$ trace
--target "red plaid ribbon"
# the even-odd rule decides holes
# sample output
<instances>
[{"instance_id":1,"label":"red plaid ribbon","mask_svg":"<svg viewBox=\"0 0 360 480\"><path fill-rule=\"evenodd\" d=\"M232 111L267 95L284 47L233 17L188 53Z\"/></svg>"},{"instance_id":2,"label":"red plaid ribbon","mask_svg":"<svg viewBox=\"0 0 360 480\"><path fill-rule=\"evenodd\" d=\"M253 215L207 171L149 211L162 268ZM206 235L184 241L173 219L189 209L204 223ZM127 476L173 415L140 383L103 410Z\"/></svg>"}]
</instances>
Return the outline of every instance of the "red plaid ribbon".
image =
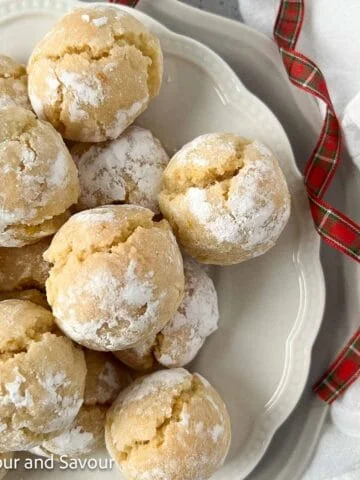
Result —
<instances>
[{"instance_id":1,"label":"red plaid ribbon","mask_svg":"<svg viewBox=\"0 0 360 480\"><path fill-rule=\"evenodd\" d=\"M281 0L280 7L274 30L274 37L279 47L282 58L290 80L293 84L319 98L326 104L326 116L318 142L307 164L305 172L305 183L309 198L310 206L316 229L323 239L332 246L360 262L360 226L324 201L323 197L340 162L342 141L341 130L327 87L325 79L319 68L309 59L294 49L300 34L304 16L304 0Z\"/></svg>"},{"instance_id":2,"label":"red plaid ribbon","mask_svg":"<svg viewBox=\"0 0 360 480\"><path fill-rule=\"evenodd\" d=\"M360 375L360 327L356 333L343 350L336 360L325 374L314 387L314 392L327 402L331 403L339 397Z\"/></svg>"},{"instance_id":3,"label":"red plaid ribbon","mask_svg":"<svg viewBox=\"0 0 360 480\"><path fill-rule=\"evenodd\" d=\"M333 247L343 252L355 260L360 262L360 226L324 201L323 197L340 162L342 141L341 130L327 87L325 79L319 68L309 59L295 50L296 44L302 27L304 16L304 0L281 0L278 14L274 29L274 37L279 47L282 58L290 80L293 84L322 100L326 105L326 115L318 142L306 166L304 179L308 194L312 216L317 230L323 239ZM360 375L360 328L334 363L314 388L314 392L327 402L331 403L349 387Z\"/></svg>"}]
</instances>

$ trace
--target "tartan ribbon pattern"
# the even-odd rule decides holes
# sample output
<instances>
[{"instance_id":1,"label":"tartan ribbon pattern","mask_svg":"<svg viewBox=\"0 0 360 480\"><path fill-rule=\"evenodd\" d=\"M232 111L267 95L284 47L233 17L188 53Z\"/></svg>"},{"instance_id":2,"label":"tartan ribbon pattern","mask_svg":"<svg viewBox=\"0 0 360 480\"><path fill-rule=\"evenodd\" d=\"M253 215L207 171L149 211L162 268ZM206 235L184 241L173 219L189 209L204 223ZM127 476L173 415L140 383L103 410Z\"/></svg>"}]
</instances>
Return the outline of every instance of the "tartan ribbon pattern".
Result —
<instances>
[{"instance_id":1,"label":"tartan ribbon pattern","mask_svg":"<svg viewBox=\"0 0 360 480\"><path fill-rule=\"evenodd\" d=\"M323 199L339 164L341 156L342 142L341 128L330 97L324 76L316 64L295 49L304 19L304 0L281 0L278 14L274 29L274 38L279 47L283 62L291 82L300 89L304 90L323 101L326 105L326 113L319 139L306 166L304 177L312 215L316 229L321 236L328 244L360 262L360 226L330 205ZM360 327L333 364L320 380L314 387L314 392L326 402L331 403L339 397L360 375Z\"/></svg>"},{"instance_id":2,"label":"tartan ribbon pattern","mask_svg":"<svg viewBox=\"0 0 360 480\"><path fill-rule=\"evenodd\" d=\"M280 49L280 53L291 82L300 89L304 90L323 101L326 105L326 113L320 137L307 164L305 171L305 184L307 189L311 211L317 231L328 244L360 262L360 225L348 218L341 212L329 205L323 198L329 186L339 164L341 156L342 144L341 129L328 90L324 76L316 64L295 49L304 19L304 0L281 0L279 11L274 30L274 37Z\"/></svg>"},{"instance_id":3,"label":"tartan ribbon pattern","mask_svg":"<svg viewBox=\"0 0 360 480\"><path fill-rule=\"evenodd\" d=\"M330 368L314 387L314 392L324 400L330 404L338 398L360 375L360 327Z\"/></svg>"}]
</instances>

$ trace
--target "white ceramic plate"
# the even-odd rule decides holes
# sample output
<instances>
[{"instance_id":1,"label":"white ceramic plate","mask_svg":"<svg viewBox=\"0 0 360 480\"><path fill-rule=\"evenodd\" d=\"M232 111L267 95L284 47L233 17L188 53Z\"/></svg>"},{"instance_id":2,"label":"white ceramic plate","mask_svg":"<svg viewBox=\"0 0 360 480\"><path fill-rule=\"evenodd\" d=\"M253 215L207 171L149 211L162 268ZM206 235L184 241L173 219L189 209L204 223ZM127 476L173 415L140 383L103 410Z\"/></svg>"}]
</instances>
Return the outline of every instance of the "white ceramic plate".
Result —
<instances>
[{"instance_id":1,"label":"white ceramic plate","mask_svg":"<svg viewBox=\"0 0 360 480\"><path fill-rule=\"evenodd\" d=\"M188 38L174 34L141 12L133 12L160 37L165 55L165 76L161 95L141 118L139 123L152 129L170 152L201 133L213 131L231 131L265 142L276 154L287 178L293 199L291 219L277 246L267 255L238 266L214 269L214 277L219 295L221 318L221 328L209 341L190 369L203 373L218 389L229 407L233 426L233 443L226 465L213 479L221 480L241 480L251 471L264 453L274 433L294 408L304 388L309 368L310 352L321 322L324 304L324 283L319 258L319 239L313 230L301 177L297 169L288 139L280 124L268 108L247 90L228 66L214 53L202 45ZM25 62L36 41L42 37L56 19L75 4L68 0L0 0L0 41L1 51ZM58 471L55 478L99 479L99 472ZM9 479L30 478L49 478L49 472L18 472L10 473ZM118 473L102 472L101 478L118 478Z\"/></svg>"},{"instance_id":2,"label":"white ceramic plate","mask_svg":"<svg viewBox=\"0 0 360 480\"><path fill-rule=\"evenodd\" d=\"M150 0L141 0L139 8L175 31L193 37L214 49L232 66L244 83L276 113L290 138L298 165L302 170L317 140L322 121L318 106L311 96L296 88L289 82L276 46L270 39L244 24L194 9L175 0L164 0L157 2ZM247 478L253 480L300 480L315 450L327 412L327 406L312 393L312 386L329 365L339 350L358 326L358 313L360 309L360 269L355 262L322 243L322 262L325 274L327 295L326 308L320 332L313 349L310 374L304 391L295 410L274 436L266 454L256 468ZM341 166L326 197L336 206L360 221L360 171L344 154Z\"/></svg>"}]
</instances>

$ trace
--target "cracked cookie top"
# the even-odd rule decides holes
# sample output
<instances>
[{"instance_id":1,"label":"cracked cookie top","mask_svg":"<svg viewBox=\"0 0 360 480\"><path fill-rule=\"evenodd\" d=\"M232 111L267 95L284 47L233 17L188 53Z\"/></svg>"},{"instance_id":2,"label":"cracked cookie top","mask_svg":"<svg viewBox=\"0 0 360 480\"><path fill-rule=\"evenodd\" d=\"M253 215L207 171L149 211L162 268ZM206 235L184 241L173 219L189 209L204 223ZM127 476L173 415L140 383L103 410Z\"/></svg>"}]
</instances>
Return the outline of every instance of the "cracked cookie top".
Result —
<instances>
[{"instance_id":1,"label":"cracked cookie top","mask_svg":"<svg viewBox=\"0 0 360 480\"><path fill-rule=\"evenodd\" d=\"M78 200L79 186L76 166L59 133L48 123L37 119L31 111L18 107L12 107L5 110L0 110L0 168L2 183L2 188L0 194L1 205L0 218L0 247L17 247L36 242L41 238L50 235L55 232L68 216L67 209Z\"/></svg>"},{"instance_id":2,"label":"cracked cookie top","mask_svg":"<svg viewBox=\"0 0 360 480\"><path fill-rule=\"evenodd\" d=\"M28 67L29 79L29 94L32 105L39 117L48 119L66 139L84 142L96 142L117 138L147 107L149 103L159 92L163 73L163 57L158 39L148 31L144 25L132 16L114 7L97 6L77 9L62 18L35 48L30 59Z\"/></svg>"},{"instance_id":3,"label":"cracked cookie top","mask_svg":"<svg viewBox=\"0 0 360 480\"><path fill-rule=\"evenodd\" d=\"M1 367L0 390L0 451L9 451L26 450L57 434L72 423L82 405L85 386L86 366L83 353L68 339L63 336L57 331L53 315L47 310L26 300L5 300L0 303L0 363Z\"/></svg>"},{"instance_id":4,"label":"cracked cookie top","mask_svg":"<svg viewBox=\"0 0 360 480\"><path fill-rule=\"evenodd\" d=\"M205 379L197 374L193 375L183 369L173 369L160 371L136 380L132 385L123 391L108 412L106 422L106 443L109 452L128 480L204 480L210 478L223 463L229 450L231 435L230 420L225 405L219 395Z\"/></svg>"},{"instance_id":5,"label":"cracked cookie top","mask_svg":"<svg viewBox=\"0 0 360 480\"><path fill-rule=\"evenodd\" d=\"M255 257L264 253L273 246L287 223L290 213L290 197L285 178L276 159L269 149L258 142L245 139L234 134L220 133L213 133L200 136L183 147L170 161L164 173L162 189L159 198L160 209L172 226L186 252L201 262L224 265L238 263Z\"/></svg>"},{"instance_id":6,"label":"cracked cookie top","mask_svg":"<svg viewBox=\"0 0 360 480\"><path fill-rule=\"evenodd\" d=\"M6 55L0 55L0 109L6 108L14 106L19 106L27 109L31 109L31 105L28 96L27 85L28 79L25 67Z\"/></svg>"},{"instance_id":7,"label":"cracked cookie top","mask_svg":"<svg viewBox=\"0 0 360 480\"><path fill-rule=\"evenodd\" d=\"M126 364L138 371L147 371L155 368L157 363L169 368L185 366L193 360L203 345L207 337L213 333L218 327L219 314L217 300L217 294L213 282L201 266L191 259L185 257L184 262L185 286L183 299L173 318L155 337L151 338L144 343L136 346L131 349L115 352L115 356Z\"/></svg>"},{"instance_id":8,"label":"cracked cookie top","mask_svg":"<svg viewBox=\"0 0 360 480\"><path fill-rule=\"evenodd\" d=\"M160 142L149 130L136 126L131 126L118 139L98 144L76 144L71 151L74 160L78 168L81 192L77 206L79 210L114 203L126 203L140 205L150 209L155 213L160 213L157 199L160 189L162 174L169 160L168 156Z\"/></svg>"},{"instance_id":9,"label":"cracked cookie top","mask_svg":"<svg viewBox=\"0 0 360 480\"><path fill-rule=\"evenodd\" d=\"M175 239L167 222L163 221L157 222L153 220L153 212L142 207L130 205L105 206L81 212L71 217L65 225L58 231L45 255L45 259L54 264L46 284L47 296L59 326L69 337L88 348L113 351L128 348L159 332L175 313L182 299L184 286L184 279L182 258Z\"/></svg>"}]
</instances>

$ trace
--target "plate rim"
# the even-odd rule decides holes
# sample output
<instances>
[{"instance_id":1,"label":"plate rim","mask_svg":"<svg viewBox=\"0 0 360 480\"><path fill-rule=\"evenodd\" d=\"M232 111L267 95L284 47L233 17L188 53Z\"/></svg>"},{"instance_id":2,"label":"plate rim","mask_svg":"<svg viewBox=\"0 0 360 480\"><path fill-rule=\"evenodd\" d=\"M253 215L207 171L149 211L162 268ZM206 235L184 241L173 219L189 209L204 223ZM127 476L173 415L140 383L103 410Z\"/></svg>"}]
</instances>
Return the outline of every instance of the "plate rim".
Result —
<instances>
[{"instance_id":1,"label":"plate rim","mask_svg":"<svg viewBox=\"0 0 360 480\"><path fill-rule=\"evenodd\" d=\"M292 328L286 343L286 358L292 359L292 364L302 365L302 370L297 371L297 375L292 371L292 385L290 381L291 368L283 372L283 377L276 392L268 403L264 412L255 423L248 441L248 447L244 449L249 459L248 466L241 471L242 478L252 471L264 454L274 434L294 409L304 389L310 366L311 350L321 324L325 305L325 285L323 272L320 261L320 239L312 227L312 222L309 214L306 218L297 215L297 223L300 229L301 237L298 244L296 264L302 279L304 292L302 296L302 312ZM282 131L288 147L291 160L292 174L298 183L302 177L298 168L287 136L279 121L267 106L247 89L231 68L221 57L208 47L190 37L173 32L158 21L143 12L135 11L142 17L162 30L163 34L171 38L176 37L180 41L201 50L214 59L214 63L218 64L226 71L234 85L238 84L238 92L246 96L266 111L267 115L271 115ZM64 12L74 7L87 5L75 0L23 0L16 5L16 10L10 6L16 3L11 0L0 0L0 21L4 21L16 14L43 10ZM306 310L309 314L311 309L312 321L307 324L308 329L303 330ZM307 289L310 283L317 288L317 293L311 295ZM290 391L289 385L294 393L292 398L288 395L284 397L284 389ZM281 399L287 407L278 408L277 402ZM116 8L130 10L129 8L112 4ZM177 3L172 0L165 0L169 3ZM255 428L259 424L267 427ZM90 6L104 4L99 2ZM310 266L310 271L303 266Z\"/></svg>"}]
</instances>

